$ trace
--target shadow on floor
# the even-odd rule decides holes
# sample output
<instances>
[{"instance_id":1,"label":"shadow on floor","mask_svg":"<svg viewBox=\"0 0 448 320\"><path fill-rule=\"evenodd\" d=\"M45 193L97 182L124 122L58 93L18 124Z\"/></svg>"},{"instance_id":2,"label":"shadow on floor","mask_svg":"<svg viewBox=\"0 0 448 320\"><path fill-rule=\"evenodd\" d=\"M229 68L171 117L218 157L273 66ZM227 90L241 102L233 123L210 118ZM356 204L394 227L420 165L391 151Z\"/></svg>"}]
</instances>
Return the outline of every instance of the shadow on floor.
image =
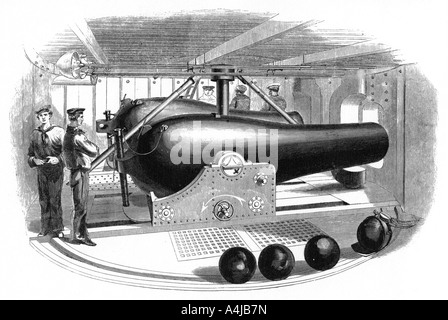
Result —
<instances>
[{"instance_id":1,"label":"shadow on floor","mask_svg":"<svg viewBox=\"0 0 448 320\"><path fill-rule=\"evenodd\" d=\"M35 233L39 233L41 228L41 224L40 217L36 218L37 217L28 217L26 220L26 225L28 232ZM70 215L69 213L66 217L64 213L63 220L63 224L65 228L70 228L71 224L71 220Z\"/></svg>"},{"instance_id":2,"label":"shadow on floor","mask_svg":"<svg viewBox=\"0 0 448 320\"><path fill-rule=\"evenodd\" d=\"M206 267L202 267L196 268L193 272L196 276L206 281L218 284L226 283L226 280L220 275L219 266L208 266ZM295 262L294 268L289 276L305 276L321 272L321 271L314 269L308 265L306 261L300 260ZM358 253L351 248L342 248L340 258L354 260L361 257L362 255ZM269 281L262 275L257 266L257 269L251 281Z\"/></svg>"}]
</instances>

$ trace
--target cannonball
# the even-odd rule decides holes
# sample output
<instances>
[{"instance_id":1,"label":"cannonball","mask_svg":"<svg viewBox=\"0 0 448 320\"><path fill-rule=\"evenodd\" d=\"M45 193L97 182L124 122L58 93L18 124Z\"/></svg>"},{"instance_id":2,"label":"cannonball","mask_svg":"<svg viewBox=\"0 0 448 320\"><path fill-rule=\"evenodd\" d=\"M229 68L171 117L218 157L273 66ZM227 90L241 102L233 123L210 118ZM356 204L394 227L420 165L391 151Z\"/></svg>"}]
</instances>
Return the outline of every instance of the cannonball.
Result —
<instances>
[{"instance_id":1,"label":"cannonball","mask_svg":"<svg viewBox=\"0 0 448 320\"><path fill-rule=\"evenodd\" d=\"M221 256L219 262L219 269L220 273L224 279L231 283L236 284L241 284L246 282L250 280L253 276L255 272L257 264L256 259L252 252L247 249L243 247L233 247L226 250Z\"/></svg>"},{"instance_id":2,"label":"cannonball","mask_svg":"<svg viewBox=\"0 0 448 320\"><path fill-rule=\"evenodd\" d=\"M258 267L263 276L270 280L282 280L287 278L291 273L295 265L295 258L293 254L290 249L285 246L281 244L271 244L264 248L261 252L258 261Z\"/></svg>"},{"instance_id":3,"label":"cannonball","mask_svg":"<svg viewBox=\"0 0 448 320\"><path fill-rule=\"evenodd\" d=\"M375 216L367 217L358 227L357 232L357 237L359 245L368 253L372 253L377 252L383 249L389 242L391 238L392 232L389 226L383 221L379 218Z\"/></svg>"},{"instance_id":4,"label":"cannonball","mask_svg":"<svg viewBox=\"0 0 448 320\"><path fill-rule=\"evenodd\" d=\"M318 270L323 271L333 268L338 262L340 257L340 250L339 246L336 241L332 238L326 235L318 235L311 238L307 243L305 247L304 252L305 259L308 265L314 269Z\"/></svg>"}]
</instances>

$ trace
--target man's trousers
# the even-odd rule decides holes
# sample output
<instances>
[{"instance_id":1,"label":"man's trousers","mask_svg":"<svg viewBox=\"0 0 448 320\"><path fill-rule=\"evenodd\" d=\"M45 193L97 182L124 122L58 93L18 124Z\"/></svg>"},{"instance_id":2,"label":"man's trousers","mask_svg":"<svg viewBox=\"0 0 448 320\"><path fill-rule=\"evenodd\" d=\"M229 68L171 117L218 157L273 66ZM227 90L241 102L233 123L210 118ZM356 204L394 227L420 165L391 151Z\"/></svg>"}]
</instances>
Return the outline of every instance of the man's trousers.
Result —
<instances>
[{"instance_id":1,"label":"man's trousers","mask_svg":"<svg viewBox=\"0 0 448 320\"><path fill-rule=\"evenodd\" d=\"M72 219L72 231L71 238L72 240L79 239L89 239L89 234L87 228L87 205L89 190L89 173L84 170L80 169L71 171L71 177L70 182L72 189L73 201L74 209Z\"/></svg>"},{"instance_id":2,"label":"man's trousers","mask_svg":"<svg viewBox=\"0 0 448 320\"><path fill-rule=\"evenodd\" d=\"M51 232L59 233L64 229L62 214L63 216L61 201L61 196L64 177L62 166L55 166L50 170L39 170L37 175L38 181L38 185L39 201L41 209L41 234L47 234Z\"/></svg>"}]
</instances>

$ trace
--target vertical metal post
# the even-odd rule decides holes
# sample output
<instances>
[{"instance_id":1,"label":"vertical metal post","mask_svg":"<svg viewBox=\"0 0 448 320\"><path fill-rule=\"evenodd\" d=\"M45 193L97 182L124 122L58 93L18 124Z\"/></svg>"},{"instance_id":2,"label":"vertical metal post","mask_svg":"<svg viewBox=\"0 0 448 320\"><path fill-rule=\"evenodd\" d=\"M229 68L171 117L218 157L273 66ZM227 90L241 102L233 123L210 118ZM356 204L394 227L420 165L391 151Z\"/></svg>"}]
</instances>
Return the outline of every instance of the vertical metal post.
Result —
<instances>
[{"instance_id":1,"label":"vertical metal post","mask_svg":"<svg viewBox=\"0 0 448 320\"><path fill-rule=\"evenodd\" d=\"M361 93L365 95L366 93L366 80L365 78L366 74L365 70L361 69L357 71L358 87L358 92Z\"/></svg>"},{"instance_id":2,"label":"vertical metal post","mask_svg":"<svg viewBox=\"0 0 448 320\"><path fill-rule=\"evenodd\" d=\"M92 86L92 128L95 128L96 124L97 109L96 102L96 85ZM98 141L98 137L96 134L94 137L96 144Z\"/></svg>"},{"instance_id":3,"label":"vertical metal post","mask_svg":"<svg viewBox=\"0 0 448 320\"><path fill-rule=\"evenodd\" d=\"M217 113L220 115L228 115L229 107L229 80L224 79L221 79L217 80Z\"/></svg>"},{"instance_id":4,"label":"vertical metal post","mask_svg":"<svg viewBox=\"0 0 448 320\"><path fill-rule=\"evenodd\" d=\"M108 148L111 148L113 144L113 134L107 133L107 138ZM111 119L111 112L110 110L106 110L103 114L105 115L105 119L106 121L110 121ZM108 159L110 163L113 163L114 161L114 157L113 153L109 155Z\"/></svg>"},{"instance_id":5,"label":"vertical metal post","mask_svg":"<svg viewBox=\"0 0 448 320\"><path fill-rule=\"evenodd\" d=\"M216 90L216 107L217 109L216 114L220 116L221 115L223 115L223 109L222 102L223 98L222 81L218 80L215 82L217 83Z\"/></svg>"},{"instance_id":6,"label":"vertical metal post","mask_svg":"<svg viewBox=\"0 0 448 320\"><path fill-rule=\"evenodd\" d=\"M234 80L234 75L217 75L210 78L217 83L216 100L217 111L217 115L228 115L229 109L229 82ZM235 71L234 69L224 65L223 66L219 66L212 68L212 72L223 73L227 72L230 73L234 73Z\"/></svg>"},{"instance_id":7,"label":"vertical metal post","mask_svg":"<svg viewBox=\"0 0 448 320\"><path fill-rule=\"evenodd\" d=\"M64 93L63 110L64 117L63 118L63 127L66 128L67 124L67 117L65 116L68 108L68 94L67 85L64 85L63 88ZM34 89L34 86L33 87Z\"/></svg>"},{"instance_id":8,"label":"vertical metal post","mask_svg":"<svg viewBox=\"0 0 448 320\"><path fill-rule=\"evenodd\" d=\"M116 159L116 165L118 169L122 196L122 202L124 207L129 207L129 196L128 187L127 176L124 170L120 161L124 156L124 144L123 129L119 128L114 129L115 135L115 139Z\"/></svg>"},{"instance_id":9,"label":"vertical metal post","mask_svg":"<svg viewBox=\"0 0 448 320\"><path fill-rule=\"evenodd\" d=\"M222 105L223 115L228 115L229 109L229 86L229 80L224 79L218 81L223 83L219 84L222 86Z\"/></svg>"},{"instance_id":10,"label":"vertical metal post","mask_svg":"<svg viewBox=\"0 0 448 320\"><path fill-rule=\"evenodd\" d=\"M406 202L406 102L406 66L398 67L396 90L396 108L397 112L396 129L397 134L396 151L396 181L395 194L404 211L407 209Z\"/></svg>"}]
</instances>

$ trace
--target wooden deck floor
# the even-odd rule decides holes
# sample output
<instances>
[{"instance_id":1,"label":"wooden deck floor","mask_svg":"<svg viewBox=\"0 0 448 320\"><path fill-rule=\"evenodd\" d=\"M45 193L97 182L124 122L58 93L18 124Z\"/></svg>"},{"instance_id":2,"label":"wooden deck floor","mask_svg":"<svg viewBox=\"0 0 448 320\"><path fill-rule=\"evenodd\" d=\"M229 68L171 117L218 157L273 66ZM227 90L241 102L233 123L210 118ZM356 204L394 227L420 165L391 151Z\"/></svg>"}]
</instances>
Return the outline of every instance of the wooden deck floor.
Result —
<instances>
[{"instance_id":1,"label":"wooden deck floor","mask_svg":"<svg viewBox=\"0 0 448 320\"><path fill-rule=\"evenodd\" d=\"M359 224L365 217L372 215L374 208L380 208L391 213L398 204L390 193L369 181L364 188L355 190L346 189L332 178L331 174L325 173L298 178L277 186L277 214L274 219L236 223L208 224L162 228L155 228L148 221L150 217L145 195L130 182L130 206L123 208L118 179L113 173L97 170L91 176L88 223L91 236L98 245L91 247L70 244L62 239L37 238L39 213L37 204L29 213L27 219L31 245L37 250L70 271L103 280L131 285L163 289L190 290L253 290L294 285L337 274L367 261L372 257L360 254L353 249L357 241L356 231ZM265 246L272 243L281 243L290 248L294 254L296 263L294 270L289 278L280 282L267 281L257 270L253 280L243 285L233 285L225 282L219 273L218 264L220 255L231 246L245 246L257 257ZM305 263L303 250L308 239L317 234L327 234L335 239L341 250L341 259L336 267L323 273L312 269ZM70 189L64 185L63 197L64 223L69 226L71 207ZM393 239L396 244L404 241L412 232L406 231Z\"/></svg>"}]
</instances>

